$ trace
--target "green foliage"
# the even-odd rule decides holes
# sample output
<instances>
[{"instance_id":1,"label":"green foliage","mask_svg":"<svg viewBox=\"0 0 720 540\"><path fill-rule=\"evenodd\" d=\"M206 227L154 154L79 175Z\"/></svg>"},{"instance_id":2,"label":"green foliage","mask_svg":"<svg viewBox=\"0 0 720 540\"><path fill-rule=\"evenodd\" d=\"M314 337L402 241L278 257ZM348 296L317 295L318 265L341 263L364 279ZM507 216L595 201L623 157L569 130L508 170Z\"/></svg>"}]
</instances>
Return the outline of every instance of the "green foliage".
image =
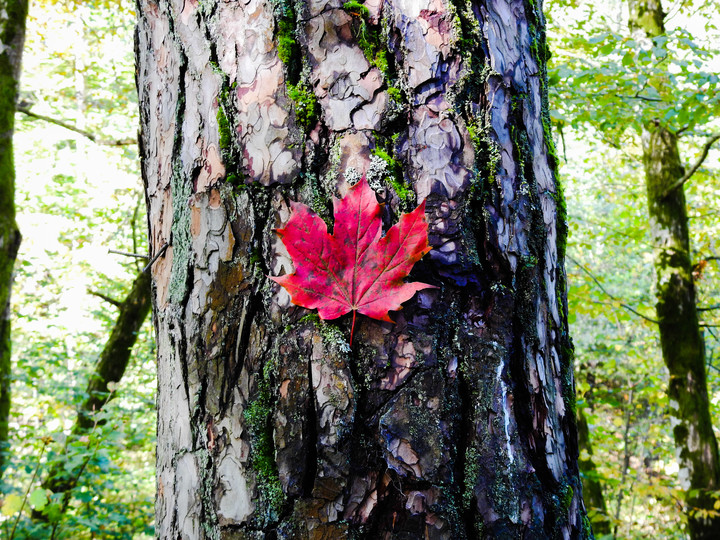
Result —
<instances>
[{"instance_id":1,"label":"green foliage","mask_svg":"<svg viewBox=\"0 0 720 540\"><path fill-rule=\"evenodd\" d=\"M302 82L297 85L288 84L288 95L293 101L295 105L294 109L298 123L307 131L315 126L320 113L320 106L314 93L307 85Z\"/></svg>"},{"instance_id":2,"label":"green foliage","mask_svg":"<svg viewBox=\"0 0 720 540\"><path fill-rule=\"evenodd\" d=\"M608 18L595 17L592 24L584 21L558 28L553 44L555 57L549 76L554 103L553 120L577 128L584 125L593 125L609 141L617 142L632 136L627 130L639 131L648 122L657 120L674 131L682 130L687 133L702 133L706 124L716 118L720 112L720 99L717 70L713 68L713 60L718 54L717 48L703 43L714 43L696 38L685 28L680 27L668 30L666 34L652 39L641 38L634 34L619 34Z\"/></svg>"},{"instance_id":3,"label":"green foliage","mask_svg":"<svg viewBox=\"0 0 720 540\"><path fill-rule=\"evenodd\" d=\"M356 1L350 1L343 4L343 9L353 17L354 22L353 29L358 45L363 51L370 64L376 67L388 78L390 74L389 54L385 45L382 41L379 27L370 23L368 19L370 14L368 8L361 3Z\"/></svg>"},{"instance_id":4,"label":"green foliage","mask_svg":"<svg viewBox=\"0 0 720 540\"><path fill-rule=\"evenodd\" d=\"M548 33L553 51L550 72L551 119L562 136L562 167L570 232L567 253L571 331L575 343L578 402L588 419L596 469L592 474L602 485L612 527L621 538L686 538L682 530L684 516L677 509L684 496L677 477L678 470L666 395L667 379L653 319L655 298L652 244L647 220L640 134L644 126L655 121L683 135L680 152L695 156L707 130L716 130L719 109L716 74L712 64L718 60L717 29L711 24L688 24L681 22L693 5L682 6L666 35L651 40L629 30L626 19L618 21L616 12L601 5L558 0L550 4ZM715 200L711 179L717 172L717 160L708 160L686 188L694 260L705 261L714 251L720 223L711 201ZM717 311L703 311L708 362L708 382L715 423L719 424L720 381L716 364L718 341L713 325L717 325ZM698 266L697 290L700 307L720 304L717 264L709 263ZM717 5L711 2L702 5L706 22L716 13ZM689 28L700 29L692 36Z\"/></svg>"},{"instance_id":5,"label":"green foliage","mask_svg":"<svg viewBox=\"0 0 720 540\"><path fill-rule=\"evenodd\" d=\"M115 398L94 418L105 422L84 438L65 443L79 404L84 400L87 381L117 315L113 305L87 293L89 289L122 300L142 262L108 253L109 248L143 254L147 252L144 209L136 146L103 147L60 127L17 115L16 147L17 193L18 221L23 235L13 294L13 391L11 460L3 477L0 497L7 503L0 517L0 537L7 538L17 520L15 538L49 538L54 527L56 539L152 538L153 533L155 419L154 414L154 358L152 328L149 320L141 331L131 362ZM133 138L138 126L132 43L134 4L131 0L33 3L29 17L24 64L22 100L30 101L32 111L59 119L107 139ZM64 512L60 494L50 495L40 484L48 475L49 465L60 457L67 464L64 474L79 481ZM31 520L31 510L42 512L49 521ZM12 502L25 500L23 511Z\"/></svg>"}]
</instances>

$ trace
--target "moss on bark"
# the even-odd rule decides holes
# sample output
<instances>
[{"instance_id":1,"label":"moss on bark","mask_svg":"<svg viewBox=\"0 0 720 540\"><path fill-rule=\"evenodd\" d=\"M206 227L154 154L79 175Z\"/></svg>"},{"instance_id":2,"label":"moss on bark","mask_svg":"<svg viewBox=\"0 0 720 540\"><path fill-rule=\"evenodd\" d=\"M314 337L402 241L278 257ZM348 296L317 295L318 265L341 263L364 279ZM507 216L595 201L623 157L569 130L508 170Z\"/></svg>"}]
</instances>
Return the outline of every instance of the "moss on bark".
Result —
<instances>
[{"instance_id":1,"label":"moss on bark","mask_svg":"<svg viewBox=\"0 0 720 540\"><path fill-rule=\"evenodd\" d=\"M0 0L0 478L4 468L4 456L8 446L9 426L8 422L11 402L10 388L11 376L11 347L10 296L13 278L13 269L21 238L15 219L14 193L15 189L15 175L12 140L14 129L15 108L18 94L20 67L28 5L27 0Z\"/></svg>"}]
</instances>

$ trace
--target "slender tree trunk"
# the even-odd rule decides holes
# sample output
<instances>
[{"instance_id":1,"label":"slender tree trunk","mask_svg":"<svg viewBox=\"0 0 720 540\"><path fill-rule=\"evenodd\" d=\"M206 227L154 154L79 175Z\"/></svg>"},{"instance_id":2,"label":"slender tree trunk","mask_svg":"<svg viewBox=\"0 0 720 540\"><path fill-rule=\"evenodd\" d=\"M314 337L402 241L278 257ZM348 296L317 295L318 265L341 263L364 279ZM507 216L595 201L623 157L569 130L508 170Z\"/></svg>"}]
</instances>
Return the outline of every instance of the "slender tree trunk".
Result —
<instances>
[{"instance_id":1,"label":"slender tree trunk","mask_svg":"<svg viewBox=\"0 0 720 540\"><path fill-rule=\"evenodd\" d=\"M363 6L332 0L245 2L141 0L136 44L142 129L141 142L152 251L171 245L152 267L158 362L157 534L161 538L561 538L592 537L582 501L579 475L571 344L567 332L564 261L565 215L549 130L546 93L544 20L538 3L514 1L367 0ZM288 295L266 277L293 271L275 230L289 218L289 201L303 201L328 219L332 195L340 196L364 173L384 205L385 225L425 198L432 250L412 275L439 288L421 292L387 323L358 317L352 348L349 344L351 316L325 323L290 303Z\"/></svg>"},{"instance_id":2,"label":"slender tree trunk","mask_svg":"<svg viewBox=\"0 0 720 540\"><path fill-rule=\"evenodd\" d=\"M94 425L93 415L101 410L111 397L109 383L120 383L132 355L132 350L137 340L138 333L149 313L151 304L150 279L149 273L140 272L127 296L119 305L119 313L110 336L104 347L94 371L87 385L86 398L78 410L78 415L68 443L90 432ZM47 476L43 481L43 487L55 493L67 493L64 505L69 502L69 492L78 484L78 470L68 470L66 455L62 455L60 460L50 464ZM35 516L41 518L39 513Z\"/></svg>"},{"instance_id":3,"label":"slender tree trunk","mask_svg":"<svg viewBox=\"0 0 720 540\"><path fill-rule=\"evenodd\" d=\"M673 430L680 467L680 483L687 493L687 510L690 534L693 539L712 539L720 537L720 520L714 507L717 497L713 492L720 490L720 467L717 444L712 425L707 388L704 340L699 326L689 244L688 222L684 190L682 186L665 195L667 189L683 176L676 136L661 126L649 126L643 137L643 148L649 210L654 243L657 295L658 301L656 306L663 357L670 374L668 393L670 401L670 413L676 421ZM705 516L702 511L711 511Z\"/></svg>"},{"instance_id":4,"label":"slender tree trunk","mask_svg":"<svg viewBox=\"0 0 720 540\"><path fill-rule=\"evenodd\" d=\"M673 430L680 468L680 483L686 491L687 512L690 536L693 540L720 538L720 518L714 506L720 489L720 465L717 442L713 430L708 398L705 362L705 345L698 318L689 241L687 209L683 185L671 189L684 173L679 153L677 136L658 120L645 126L642 138L648 205L654 248L657 296L656 307L663 358L670 375L669 389L670 411L676 422ZM632 23L651 39L665 34L664 21L665 15L659 0L645 0L631 4Z\"/></svg>"},{"instance_id":5,"label":"slender tree trunk","mask_svg":"<svg viewBox=\"0 0 720 540\"><path fill-rule=\"evenodd\" d=\"M578 408L578 439L580 454L579 467L582 478L583 496L593 528L594 533L600 535L611 534L611 525L601 483L598 478L596 465L593 459L593 452L587 419L582 408Z\"/></svg>"},{"instance_id":6,"label":"slender tree trunk","mask_svg":"<svg viewBox=\"0 0 720 540\"><path fill-rule=\"evenodd\" d=\"M15 218L14 192L15 180L12 139L14 131L14 118L18 93L21 61L25 32L25 23L27 12L27 0L0 0L0 479L4 470L6 452L9 445L9 419L11 400L10 388L11 382L11 350L10 297L13 279L13 269L21 239L20 233Z\"/></svg>"}]
</instances>

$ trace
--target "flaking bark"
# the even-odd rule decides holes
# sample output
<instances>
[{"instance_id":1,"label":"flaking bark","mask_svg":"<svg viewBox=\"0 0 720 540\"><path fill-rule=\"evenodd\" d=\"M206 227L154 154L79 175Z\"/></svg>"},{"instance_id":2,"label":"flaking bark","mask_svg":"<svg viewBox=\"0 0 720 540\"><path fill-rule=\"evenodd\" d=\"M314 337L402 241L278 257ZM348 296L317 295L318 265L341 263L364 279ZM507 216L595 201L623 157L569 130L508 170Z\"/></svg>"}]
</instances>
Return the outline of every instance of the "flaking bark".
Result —
<instances>
[{"instance_id":1,"label":"flaking bark","mask_svg":"<svg viewBox=\"0 0 720 540\"><path fill-rule=\"evenodd\" d=\"M572 351L567 329L564 262L565 218L547 117L544 23L540 5L522 2L367 0L363 11L336 0L241 2L140 1L137 47L142 153L152 250L172 244L153 267L153 293L158 352L157 534L161 538L420 538L591 537L578 476ZM351 317L328 323L291 304L286 293L266 278L293 270L275 229L288 221L290 200L304 202L327 219L332 195L340 196L364 173L382 201L384 226L425 198L432 250L413 270L412 278L439 286L421 292L394 315L395 325L358 316L353 345L349 344Z\"/></svg>"}]
</instances>

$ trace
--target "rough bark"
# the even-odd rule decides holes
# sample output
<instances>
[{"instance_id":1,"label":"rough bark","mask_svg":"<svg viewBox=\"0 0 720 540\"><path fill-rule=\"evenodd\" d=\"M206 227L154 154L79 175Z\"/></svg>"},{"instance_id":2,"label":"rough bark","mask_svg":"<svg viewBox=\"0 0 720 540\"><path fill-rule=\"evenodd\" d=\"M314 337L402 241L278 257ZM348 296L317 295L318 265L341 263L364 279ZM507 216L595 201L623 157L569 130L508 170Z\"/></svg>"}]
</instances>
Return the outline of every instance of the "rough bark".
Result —
<instances>
[{"instance_id":1,"label":"rough bark","mask_svg":"<svg viewBox=\"0 0 720 540\"><path fill-rule=\"evenodd\" d=\"M27 0L0 0L0 478L4 470L5 454L9 444L9 419L11 399L11 345L10 300L13 278L13 269L21 239L20 233L15 218L14 191L15 179L12 139L14 131L14 120L19 84L21 60L25 33L25 23L27 12Z\"/></svg>"},{"instance_id":2,"label":"rough bark","mask_svg":"<svg viewBox=\"0 0 720 540\"><path fill-rule=\"evenodd\" d=\"M101 410L111 397L108 384L120 382L128 365L138 333L150 310L151 306L150 274L142 271L136 278L130 291L126 297L119 305L119 313L110 336L104 347L97 364L88 382L86 392L87 396L78 410L78 415L69 440L74 440L90 431L94 425L93 415ZM63 492L68 493L77 483L79 477L76 470L67 470L64 457L51 464L47 477L43 480L43 487L57 493Z\"/></svg>"},{"instance_id":3,"label":"rough bark","mask_svg":"<svg viewBox=\"0 0 720 540\"><path fill-rule=\"evenodd\" d=\"M142 153L152 251L172 244L152 268L159 369L156 532L160 538L428 538L591 538L578 475L572 352L567 327L564 263L565 218L547 117L544 23L539 4L517 1L367 0L363 8L332 0L297 2L140 1L137 47ZM394 315L395 325L359 317L352 348L348 345L350 318L326 322L291 304L286 293L265 277L293 270L274 228L288 220L290 200L303 201L328 218L331 195L341 196L364 173L384 203L384 223L426 198L432 251L414 270L412 275L439 288L422 292Z\"/></svg>"},{"instance_id":4,"label":"rough bark","mask_svg":"<svg viewBox=\"0 0 720 540\"><path fill-rule=\"evenodd\" d=\"M683 185L677 185L684 172L679 152L677 136L657 119L645 126L642 135L643 159L656 274L657 301L656 308L662 353L670 378L668 392L671 415L674 421L673 431L680 469L679 478L686 495L686 511L690 536L693 540L720 538L720 516L714 506L718 499L716 493L720 488L720 460L709 407L705 361L705 343L699 324L690 250L687 208ZM645 0L631 4L632 24L653 39L665 34L664 22L665 14L659 0Z\"/></svg>"}]
</instances>

